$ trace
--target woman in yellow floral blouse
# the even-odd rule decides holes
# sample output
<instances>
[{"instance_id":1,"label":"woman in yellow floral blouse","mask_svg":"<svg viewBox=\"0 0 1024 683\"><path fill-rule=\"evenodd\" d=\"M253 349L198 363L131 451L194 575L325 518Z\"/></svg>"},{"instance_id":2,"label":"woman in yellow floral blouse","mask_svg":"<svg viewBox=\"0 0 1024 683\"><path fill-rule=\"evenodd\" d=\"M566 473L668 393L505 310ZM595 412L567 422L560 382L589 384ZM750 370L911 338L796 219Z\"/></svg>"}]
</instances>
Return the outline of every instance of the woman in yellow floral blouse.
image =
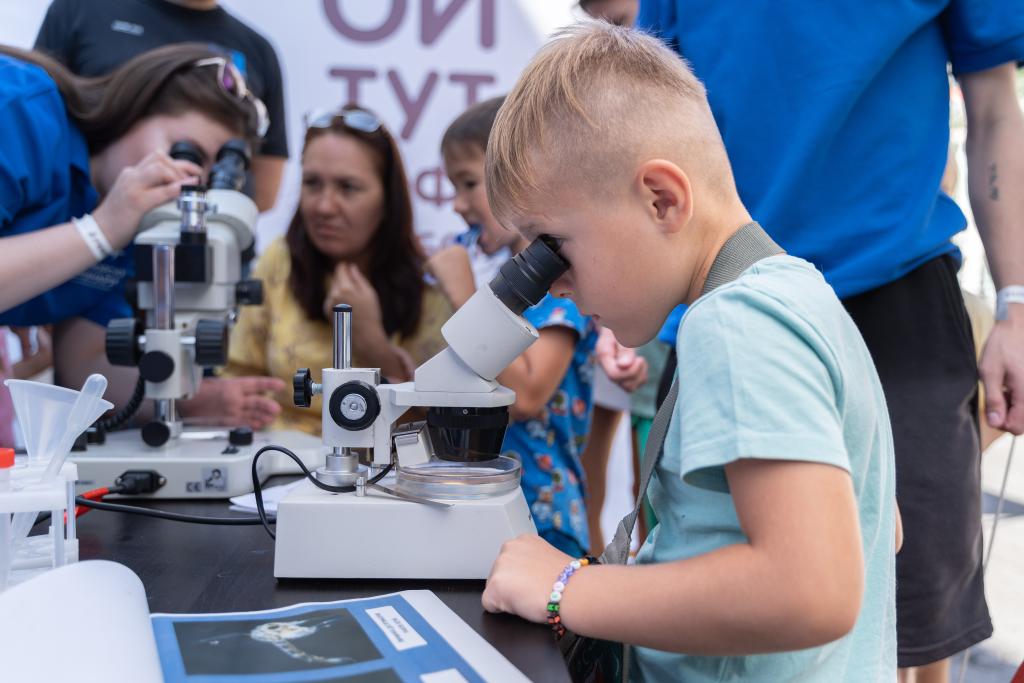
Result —
<instances>
[{"instance_id":1,"label":"woman in yellow floral blouse","mask_svg":"<svg viewBox=\"0 0 1024 683\"><path fill-rule=\"evenodd\" d=\"M270 244L255 267L254 276L263 281L264 305L244 308L231 336L229 362L224 375L266 374L284 379L290 388L276 396L283 409L272 429L297 429L319 435L321 423L319 397L308 410L293 407L290 381L297 368L309 367L318 383L322 368L332 366L332 333L329 312L337 302L353 306L352 361L355 366L381 368L383 375L398 382L411 379L413 369L446 346L439 329L453 311L442 293L424 282L424 255L413 231L411 202L401 157L393 137L372 112L351 106L309 118L302 159L302 185L299 205L286 235Z\"/></svg>"}]
</instances>

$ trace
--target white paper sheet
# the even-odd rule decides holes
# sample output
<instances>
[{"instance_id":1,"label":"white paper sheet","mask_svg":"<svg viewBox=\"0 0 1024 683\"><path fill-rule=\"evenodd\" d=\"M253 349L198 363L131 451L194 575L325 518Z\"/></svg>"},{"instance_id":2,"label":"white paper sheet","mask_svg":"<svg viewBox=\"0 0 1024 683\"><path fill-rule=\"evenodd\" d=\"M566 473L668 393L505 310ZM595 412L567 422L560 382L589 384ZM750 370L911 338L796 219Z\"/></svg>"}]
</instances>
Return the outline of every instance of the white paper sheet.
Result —
<instances>
[{"instance_id":1,"label":"white paper sheet","mask_svg":"<svg viewBox=\"0 0 1024 683\"><path fill-rule=\"evenodd\" d=\"M2 681L73 681L77 683L124 681L136 683L160 683L163 679L150 621L145 589L137 576L125 566L109 561L83 561L41 574L0 594L0 656Z\"/></svg>"},{"instance_id":2,"label":"white paper sheet","mask_svg":"<svg viewBox=\"0 0 1024 683\"><path fill-rule=\"evenodd\" d=\"M276 514L278 502L290 491L305 481L305 479L300 479L290 483L266 488L262 489L264 504L265 509L268 515ZM255 494L251 493L231 498L232 507L231 509L243 512L257 513Z\"/></svg>"}]
</instances>

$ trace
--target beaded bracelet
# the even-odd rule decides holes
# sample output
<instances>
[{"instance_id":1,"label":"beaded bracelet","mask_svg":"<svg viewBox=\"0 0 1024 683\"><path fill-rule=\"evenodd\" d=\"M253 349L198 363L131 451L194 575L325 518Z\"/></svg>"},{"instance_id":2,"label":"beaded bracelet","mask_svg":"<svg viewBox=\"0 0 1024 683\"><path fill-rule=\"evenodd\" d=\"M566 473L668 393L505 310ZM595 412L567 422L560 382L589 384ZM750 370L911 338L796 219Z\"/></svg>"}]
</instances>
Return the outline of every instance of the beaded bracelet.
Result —
<instances>
[{"instance_id":1,"label":"beaded bracelet","mask_svg":"<svg viewBox=\"0 0 1024 683\"><path fill-rule=\"evenodd\" d=\"M560 604L563 592L569 579L575 572L583 567L600 563L593 556L587 556L576 560L572 560L563 570L553 585L547 608L547 622L551 627L557 639L561 639L567 631L561 623L560 610Z\"/></svg>"}]
</instances>

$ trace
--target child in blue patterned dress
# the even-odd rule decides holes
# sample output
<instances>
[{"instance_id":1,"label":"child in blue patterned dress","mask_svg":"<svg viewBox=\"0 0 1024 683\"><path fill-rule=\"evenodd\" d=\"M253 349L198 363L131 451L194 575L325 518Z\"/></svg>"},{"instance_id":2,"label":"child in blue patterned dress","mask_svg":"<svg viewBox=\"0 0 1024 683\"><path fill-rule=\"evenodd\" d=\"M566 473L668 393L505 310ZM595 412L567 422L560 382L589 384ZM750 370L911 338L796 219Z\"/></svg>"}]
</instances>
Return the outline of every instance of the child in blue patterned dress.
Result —
<instances>
[{"instance_id":1,"label":"child in blue patterned dress","mask_svg":"<svg viewBox=\"0 0 1024 683\"><path fill-rule=\"evenodd\" d=\"M510 407L511 419L503 444L503 453L521 461L523 489L540 536L561 550L577 557L590 547L584 501L584 476L579 457L587 434L592 408L593 355L598 335L592 319L581 314L573 302L548 296L523 314L538 330L541 337L496 378L517 393L515 403ZM448 127L441 146L446 172L455 188L454 208L470 226L479 226L478 247L488 255L507 247L514 255L529 244L518 233L503 227L491 215L484 183L484 160L488 135L503 98L493 98L469 108ZM453 246L431 261L431 270L452 302L464 302L472 294L473 282L462 276L467 270L468 257L463 249Z\"/></svg>"}]
</instances>

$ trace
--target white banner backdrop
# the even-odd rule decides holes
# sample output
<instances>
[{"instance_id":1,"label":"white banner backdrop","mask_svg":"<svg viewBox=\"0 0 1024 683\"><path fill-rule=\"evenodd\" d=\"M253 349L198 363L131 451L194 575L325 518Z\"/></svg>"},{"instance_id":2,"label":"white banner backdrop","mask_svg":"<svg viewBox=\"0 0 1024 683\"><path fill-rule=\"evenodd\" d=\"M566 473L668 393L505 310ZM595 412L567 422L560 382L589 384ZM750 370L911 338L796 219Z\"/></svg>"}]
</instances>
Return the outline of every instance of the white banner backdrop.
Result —
<instances>
[{"instance_id":1,"label":"white banner backdrop","mask_svg":"<svg viewBox=\"0 0 1024 683\"><path fill-rule=\"evenodd\" d=\"M554 28L574 20L573 0L223 0L221 4L269 39L276 49L283 69L291 156L275 209L262 215L258 232L261 248L286 229L297 203L300 173L298 163L304 133L303 114L314 109L339 106L351 101L377 111L401 144L415 205L417 230L429 251L446 237L464 228L461 219L450 210L451 188L442 172L438 147L442 133L452 119L472 103L507 92L530 57ZM31 47L49 0L0 0L0 43Z\"/></svg>"}]
</instances>

